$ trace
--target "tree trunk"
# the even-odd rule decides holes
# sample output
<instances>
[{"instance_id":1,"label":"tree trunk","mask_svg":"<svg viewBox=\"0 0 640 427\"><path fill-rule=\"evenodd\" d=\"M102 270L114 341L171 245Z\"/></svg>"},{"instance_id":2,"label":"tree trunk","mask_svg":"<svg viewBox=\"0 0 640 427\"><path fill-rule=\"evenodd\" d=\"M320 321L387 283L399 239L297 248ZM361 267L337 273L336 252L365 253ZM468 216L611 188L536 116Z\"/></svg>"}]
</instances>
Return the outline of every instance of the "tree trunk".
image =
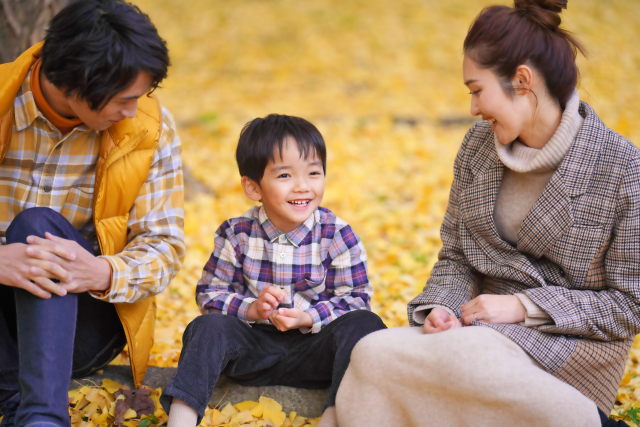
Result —
<instances>
[{"instance_id":1,"label":"tree trunk","mask_svg":"<svg viewBox=\"0 0 640 427\"><path fill-rule=\"evenodd\" d=\"M44 38L46 28L50 20L63 8L77 0L0 0L0 63L11 62L27 49Z\"/></svg>"}]
</instances>

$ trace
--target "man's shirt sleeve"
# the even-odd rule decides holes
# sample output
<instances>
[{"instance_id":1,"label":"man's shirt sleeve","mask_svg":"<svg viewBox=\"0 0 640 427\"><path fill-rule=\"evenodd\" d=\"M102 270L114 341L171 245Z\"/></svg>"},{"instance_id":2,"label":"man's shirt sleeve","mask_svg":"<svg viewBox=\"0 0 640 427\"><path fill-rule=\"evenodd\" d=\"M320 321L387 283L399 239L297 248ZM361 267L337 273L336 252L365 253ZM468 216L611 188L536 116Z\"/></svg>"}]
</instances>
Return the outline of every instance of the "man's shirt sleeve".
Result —
<instances>
[{"instance_id":1,"label":"man's shirt sleeve","mask_svg":"<svg viewBox=\"0 0 640 427\"><path fill-rule=\"evenodd\" d=\"M129 214L128 225L128 244L121 253L102 257L110 263L112 274L110 289L102 293L90 293L96 298L115 303L130 303L158 293L164 290L182 266L185 254L184 235L184 192L181 159L181 142L176 132L173 117L166 109L162 108L163 120L162 131L147 178L141 189Z\"/></svg>"},{"instance_id":2,"label":"man's shirt sleeve","mask_svg":"<svg viewBox=\"0 0 640 427\"><path fill-rule=\"evenodd\" d=\"M213 252L203 270L202 278L198 283L196 289L196 301L202 313L218 313L236 317L243 321L247 322L246 316L249 306L258 298L247 296L242 292L245 290L241 257L242 253L232 226L229 221L225 221L215 233Z\"/></svg>"},{"instance_id":3,"label":"man's shirt sleeve","mask_svg":"<svg viewBox=\"0 0 640 427\"><path fill-rule=\"evenodd\" d=\"M314 325L310 328L299 328L304 333L310 332L315 333L320 332L321 328L340 316L352 310L365 309L370 310L370 303L373 293L373 289L368 279L367 272L367 257L365 249L362 243L348 224L336 231L329 253L332 262L328 267L325 284L327 289L333 289L333 295L329 300L314 302L305 312L311 315Z\"/></svg>"}]
</instances>

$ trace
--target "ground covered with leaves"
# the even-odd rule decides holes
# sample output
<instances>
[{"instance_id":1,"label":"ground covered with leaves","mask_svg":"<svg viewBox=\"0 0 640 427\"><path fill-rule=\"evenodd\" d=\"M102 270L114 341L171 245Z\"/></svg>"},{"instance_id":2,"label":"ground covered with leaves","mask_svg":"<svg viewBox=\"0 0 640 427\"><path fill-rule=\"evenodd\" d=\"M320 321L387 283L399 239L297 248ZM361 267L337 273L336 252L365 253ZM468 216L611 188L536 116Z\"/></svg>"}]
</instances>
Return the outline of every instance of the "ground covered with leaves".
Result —
<instances>
[{"instance_id":1,"label":"ground covered with leaves","mask_svg":"<svg viewBox=\"0 0 640 427\"><path fill-rule=\"evenodd\" d=\"M199 313L194 300L194 288L213 246L213 234L223 220L239 215L252 205L242 193L234 155L240 128L252 118L278 113L302 116L318 126L328 146L327 187L323 204L352 225L368 250L370 279L375 289L373 309L391 327L407 325L406 303L422 289L441 245L439 234L451 184L453 160L464 135L473 120L468 114L470 97L461 75L462 43L469 24L483 6L504 1L456 0L437 2L418 0L321 0L310 2L291 0L247 0L221 1L135 0L149 14L169 46L173 64L168 81L158 95L176 118L184 147L183 156L187 176L186 229L187 257L181 273L158 298L158 320L151 364L155 366L176 366L181 348L181 336L187 324ZM635 0L583 0L569 2L569 10L563 13L564 27L575 33L588 49L589 59L580 58L581 98L591 104L606 124L639 145L640 139L640 84L636 77L640 64L640 51L635 47L640 37L640 4ZM640 399L638 360L640 353L640 341L636 340L618 396L618 407L626 414ZM228 417L256 422L257 403L244 403L232 410L210 409L209 425ZM296 415L273 425L303 425Z\"/></svg>"}]
</instances>

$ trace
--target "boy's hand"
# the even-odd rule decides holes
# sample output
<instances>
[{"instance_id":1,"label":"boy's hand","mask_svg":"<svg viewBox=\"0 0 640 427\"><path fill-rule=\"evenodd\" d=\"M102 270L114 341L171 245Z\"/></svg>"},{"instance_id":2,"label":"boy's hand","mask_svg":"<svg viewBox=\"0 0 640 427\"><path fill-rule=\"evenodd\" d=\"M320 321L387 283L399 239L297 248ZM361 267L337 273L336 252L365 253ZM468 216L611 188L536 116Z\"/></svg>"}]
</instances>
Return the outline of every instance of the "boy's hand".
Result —
<instances>
[{"instance_id":1,"label":"boy's hand","mask_svg":"<svg viewBox=\"0 0 640 427\"><path fill-rule=\"evenodd\" d=\"M277 329L284 332L285 331L302 327L313 327L313 319L309 314L297 308L288 309L284 308L280 308L272 313L269 317L273 325L277 327Z\"/></svg>"},{"instance_id":2,"label":"boy's hand","mask_svg":"<svg viewBox=\"0 0 640 427\"><path fill-rule=\"evenodd\" d=\"M449 312L441 308L436 307L432 309L428 316L426 318L423 327L423 332L426 334L433 334L455 328L462 327L460 322L455 316L451 316Z\"/></svg>"},{"instance_id":3,"label":"boy's hand","mask_svg":"<svg viewBox=\"0 0 640 427\"><path fill-rule=\"evenodd\" d=\"M249 307L246 316L248 321L265 320L269 318L272 313L276 310L279 304L285 297L285 292L281 289L275 286L269 286L262 289L257 300L252 303Z\"/></svg>"}]
</instances>

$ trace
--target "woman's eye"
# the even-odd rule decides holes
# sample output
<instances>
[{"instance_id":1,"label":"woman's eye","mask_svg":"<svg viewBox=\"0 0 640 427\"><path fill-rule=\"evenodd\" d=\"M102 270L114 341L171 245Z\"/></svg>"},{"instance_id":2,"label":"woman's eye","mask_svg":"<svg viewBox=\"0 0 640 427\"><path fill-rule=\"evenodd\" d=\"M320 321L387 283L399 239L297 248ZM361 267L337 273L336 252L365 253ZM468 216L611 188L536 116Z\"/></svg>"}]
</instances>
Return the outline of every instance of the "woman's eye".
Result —
<instances>
[{"instance_id":1,"label":"woman's eye","mask_svg":"<svg viewBox=\"0 0 640 427\"><path fill-rule=\"evenodd\" d=\"M481 91L479 90L475 91L473 91L468 94L475 95L476 95Z\"/></svg>"}]
</instances>

